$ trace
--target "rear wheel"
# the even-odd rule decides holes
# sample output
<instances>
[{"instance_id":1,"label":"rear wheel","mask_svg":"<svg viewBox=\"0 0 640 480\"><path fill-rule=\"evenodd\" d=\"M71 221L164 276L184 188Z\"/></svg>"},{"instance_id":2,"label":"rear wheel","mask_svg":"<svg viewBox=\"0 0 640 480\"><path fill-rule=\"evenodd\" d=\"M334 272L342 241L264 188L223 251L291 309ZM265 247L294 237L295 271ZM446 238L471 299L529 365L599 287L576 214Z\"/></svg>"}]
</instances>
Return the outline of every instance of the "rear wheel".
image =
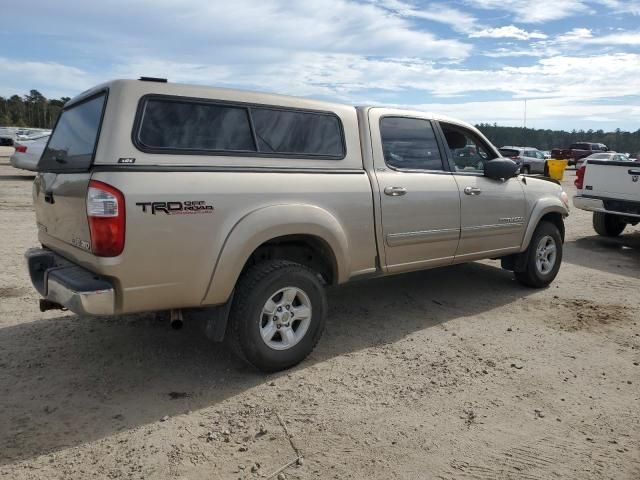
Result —
<instances>
[{"instance_id":1,"label":"rear wheel","mask_svg":"<svg viewBox=\"0 0 640 480\"><path fill-rule=\"evenodd\" d=\"M530 166L523 166L522 169L522 173L525 174L530 174Z\"/></svg>"},{"instance_id":2,"label":"rear wheel","mask_svg":"<svg viewBox=\"0 0 640 480\"><path fill-rule=\"evenodd\" d=\"M324 328L327 310L327 303L324 288L316 273L302 265L288 261L274 260L259 263L245 272L239 281L234 298L230 316L230 340L234 349L240 356L257 369L269 372L287 369L297 364L309 355L316 345Z\"/></svg>"},{"instance_id":3,"label":"rear wheel","mask_svg":"<svg viewBox=\"0 0 640 480\"><path fill-rule=\"evenodd\" d=\"M548 286L556 277L560 267L562 259L563 247L562 238L558 227L552 223L543 220L537 227L530 242L529 248L522 254L526 256L525 261L524 270L514 272L517 280L524 285L535 288L540 288Z\"/></svg>"},{"instance_id":4,"label":"rear wheel","mask_svg":"<svg viewBox=\"0 0 640 480\"><path fill-rule=\"evenodd\" d=\"M593 212L593 225L595 232L602 236L613 237L619 236L624 230L626 226L626 222L622 221L619 216L609 214L601 212Z\"/></svg>"}]
</instances>

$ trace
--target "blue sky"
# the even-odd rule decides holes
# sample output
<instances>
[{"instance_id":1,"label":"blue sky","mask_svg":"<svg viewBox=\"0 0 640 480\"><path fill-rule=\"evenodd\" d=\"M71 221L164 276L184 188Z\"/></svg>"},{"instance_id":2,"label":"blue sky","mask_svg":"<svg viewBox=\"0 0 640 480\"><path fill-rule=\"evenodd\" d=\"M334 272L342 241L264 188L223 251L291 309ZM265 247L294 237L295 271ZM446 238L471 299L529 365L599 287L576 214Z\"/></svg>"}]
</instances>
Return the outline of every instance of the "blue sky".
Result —
<instances>
[{"instance_id":1,"label":"blue sky","mask_svg":"<svg viewBox=\"0 0 640 480\"><path fill-rule=\"evenodd\" d=\"M527 126L538 128L637 130L640 126L640 0L466 0L425 2L416 0L231 0L105 0L101 2L82 0L26 0L19 4L20 15L13 20L0 22L0 95L23 94L33 87L49 97L72 96L91 86L113 78L136 78L141 75L167 77L170 81L242 88L327 99L352 104L385 104L435 111L475 122L522 126L527 98Z\"/></svg>"}]
</instances>

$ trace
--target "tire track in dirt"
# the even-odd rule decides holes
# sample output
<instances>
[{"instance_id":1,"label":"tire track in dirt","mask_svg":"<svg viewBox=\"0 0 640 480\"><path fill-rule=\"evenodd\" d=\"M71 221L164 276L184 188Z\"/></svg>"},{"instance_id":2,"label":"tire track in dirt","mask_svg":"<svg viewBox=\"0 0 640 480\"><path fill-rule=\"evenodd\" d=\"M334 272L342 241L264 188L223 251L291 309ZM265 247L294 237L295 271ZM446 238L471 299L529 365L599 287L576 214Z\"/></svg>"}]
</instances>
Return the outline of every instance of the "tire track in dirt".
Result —
<instances>
[{"instance_id":1,"label":"tire track in dirt","mask_svg":"<svg viewBox=\"0 0 640 480\"><path fill-rule=\"evenodd\" d=\"M557 437L545 437L534 443L525 443L508 448L498 453L489 455L486 462L482 464L476 464L465 461L455 460L451 462L450 478L464 478L480 480L508 479L529 480L543 480L553 477L561 478L567 475L564 466L571 460L571 464L588 465L589 469L583 477L577 472L571 472L578 478L597 477L606 476L606 468L620 461L614 452L605 450L595 451L591 443L581 443Z\"/></svg>"}]
</instances>

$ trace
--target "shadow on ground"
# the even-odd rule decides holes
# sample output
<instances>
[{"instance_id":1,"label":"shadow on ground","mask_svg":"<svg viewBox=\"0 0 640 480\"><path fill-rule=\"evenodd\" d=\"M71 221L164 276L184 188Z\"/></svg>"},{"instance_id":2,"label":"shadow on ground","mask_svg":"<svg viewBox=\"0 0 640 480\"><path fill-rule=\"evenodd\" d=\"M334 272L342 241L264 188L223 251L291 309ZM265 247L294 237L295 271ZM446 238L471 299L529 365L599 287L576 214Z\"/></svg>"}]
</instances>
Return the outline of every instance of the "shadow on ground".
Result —
<instances>
[{"instance_id":1,"label":"shadow on ground","mask_svg":"<svg viewBox=\"0 0 640 480\"><path fill-rule=\"evenodd\" d=\"M163 417L211 406L277 376L260 374L234 359L223 345L208 343L193 324L176 333L150 315L135 315L116 318L85 318L72 315L62 315L56 318L23 323L0 330L0 387L2 402L0 416L0 464L6 464L105 437L114 433L157 421ZM461 316L478 314L515 301L531 293L513 280L511 273L483 264L470 264L354 283L329 291L331 309L325 334L314 353L297 368L301 370L336 356L384 343L394 342L410 333L428 328Z\"/></svg>"},{"instance_id":2,"label":"shadow on ground","mask_svg":"<svg viewBox=\"0 0 640 480\"><path fill-rule=\"evenodd\" d=\"M5 180L18 180L33 181L35 177L35 173L34 175L0 175L0 181Z\"/></svg>"},{"instance_id":3,"label":"shadow on ground","mask_svg":"<svg viewBox=\"0 0 640 480\"><path fill-rule=\"evenodd\" d=\"M615 238L603 237L596 235L580 238L566 243L563 261L576 265L624 276L640 279L640 233L636 230Z\"/></svg>"}]
</instances>

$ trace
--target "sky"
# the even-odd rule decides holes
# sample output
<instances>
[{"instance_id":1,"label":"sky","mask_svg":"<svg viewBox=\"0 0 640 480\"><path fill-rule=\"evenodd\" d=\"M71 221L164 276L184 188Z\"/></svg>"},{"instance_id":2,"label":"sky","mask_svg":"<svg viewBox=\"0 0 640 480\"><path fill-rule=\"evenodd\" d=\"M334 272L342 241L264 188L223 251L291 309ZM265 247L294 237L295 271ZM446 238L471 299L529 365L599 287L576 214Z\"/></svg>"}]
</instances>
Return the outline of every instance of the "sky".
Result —
<instances>
[{"instance_id":1,"label":"sky","mask_svg":"<svg viewBox=\"0 0 640 480\"><path fill-rule=\"evenodd\" d=\"M113 78L163 77L176 82L249 89L335 101L355 105L392 105L454 116L470 122L517 126L525 124L529 128L631 130L640 129L640 0L464 0L427 2L415 0L102 0L24 0L14 6L21 12L13 20L0 22L0 96L25 93L34 88L50 98L75 95L92 86Z\"/></svg>"}]
</instances>

